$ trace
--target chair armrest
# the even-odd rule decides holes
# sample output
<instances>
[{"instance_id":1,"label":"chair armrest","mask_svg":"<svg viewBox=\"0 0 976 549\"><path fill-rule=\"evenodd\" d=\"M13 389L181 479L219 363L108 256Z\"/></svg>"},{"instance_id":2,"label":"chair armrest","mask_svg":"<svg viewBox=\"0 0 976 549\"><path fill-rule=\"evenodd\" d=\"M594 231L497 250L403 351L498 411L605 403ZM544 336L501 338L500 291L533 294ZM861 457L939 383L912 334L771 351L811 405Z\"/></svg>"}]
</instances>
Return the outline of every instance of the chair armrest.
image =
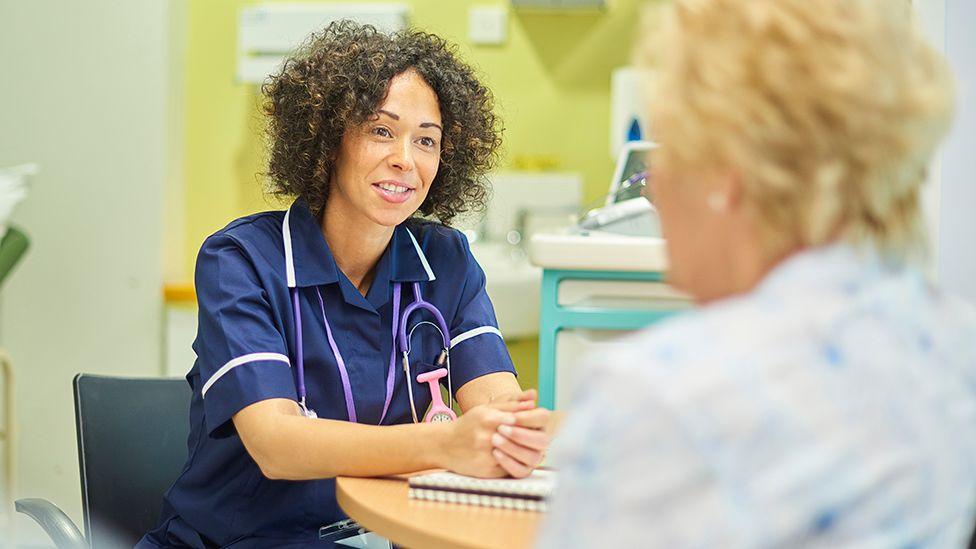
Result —
<instances>
[{"instance_id":1,"label":"chair armrest","mask_svg":"<svg viewBox=\"0 0 976 549\"><path fill-rule=\"evenodd\" d=\"M79 549L88 548L88 544L84 537L76 526L62 510L48 500L37 498L16 499L15 504L16 511L29 516L37 522L48 535L58 549Z\"/></svg>"}]
</instances>

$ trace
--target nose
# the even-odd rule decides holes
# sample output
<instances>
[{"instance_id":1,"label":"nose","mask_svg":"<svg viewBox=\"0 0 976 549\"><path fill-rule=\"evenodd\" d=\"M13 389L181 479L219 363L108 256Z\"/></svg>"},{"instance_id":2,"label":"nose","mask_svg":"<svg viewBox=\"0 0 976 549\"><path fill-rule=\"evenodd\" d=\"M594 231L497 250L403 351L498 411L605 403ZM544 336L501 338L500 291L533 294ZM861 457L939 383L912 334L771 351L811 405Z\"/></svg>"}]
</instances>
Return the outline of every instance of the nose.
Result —
<instances>
[{"instance_id":1,"label":"nose","mask_svg":"<svg viewBox=\"0 0 976 549\"><path fill-rule=\"evenodd\" d=\"M413 152L409 140L400 140L395 144L391 153L388 157L388 161L390 166L402 172L409 172L413 170L414 166Z\"/></svg>"}]
</instances>

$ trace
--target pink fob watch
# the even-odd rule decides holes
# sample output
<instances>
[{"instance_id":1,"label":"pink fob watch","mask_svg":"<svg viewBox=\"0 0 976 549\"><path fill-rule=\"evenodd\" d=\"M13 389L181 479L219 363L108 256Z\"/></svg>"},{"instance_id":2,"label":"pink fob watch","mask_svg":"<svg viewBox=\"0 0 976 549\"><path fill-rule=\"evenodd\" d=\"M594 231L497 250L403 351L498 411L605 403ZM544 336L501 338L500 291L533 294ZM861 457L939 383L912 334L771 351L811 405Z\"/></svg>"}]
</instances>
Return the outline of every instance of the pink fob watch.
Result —
<instances>
[{"instance_id":1,"label":"pink fob watch","mask_svg":"<svg viewBox=\"0 0 976 549\"><path fill-rule=\"evenodd\" d=\"M438 380L446 376L448 372L446 368L440 368L429 372L417 375L417 383L428 383L431 392L432 402L431 406L424 418L424 422L443 422L455 420L457 417L453 410L446 406L441 396Z\"/></svg>"}]
</instances>

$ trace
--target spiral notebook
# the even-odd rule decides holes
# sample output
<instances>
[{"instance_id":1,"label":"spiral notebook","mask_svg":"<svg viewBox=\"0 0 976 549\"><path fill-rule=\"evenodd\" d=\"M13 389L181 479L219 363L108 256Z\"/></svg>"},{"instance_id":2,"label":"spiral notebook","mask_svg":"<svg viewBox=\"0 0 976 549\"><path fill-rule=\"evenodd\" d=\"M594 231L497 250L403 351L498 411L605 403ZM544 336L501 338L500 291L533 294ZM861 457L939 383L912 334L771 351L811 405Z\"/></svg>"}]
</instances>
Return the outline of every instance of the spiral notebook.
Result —
<instances>
[{"instance_id":1,"label":"spiral notebook","mask_svg":"<svg viewBox=\"0 0 976 549\"><path fill-rule=\"evenodd\" d=\"M545 469L537 469L528 477L521 479L484 479L447 472L437 472L409 477L409 497L414 499L485 506L486 507L534 511L543 512L547 510L547 501L555 487L556 475L554 471Z\"/></svg>"}]
</instances>

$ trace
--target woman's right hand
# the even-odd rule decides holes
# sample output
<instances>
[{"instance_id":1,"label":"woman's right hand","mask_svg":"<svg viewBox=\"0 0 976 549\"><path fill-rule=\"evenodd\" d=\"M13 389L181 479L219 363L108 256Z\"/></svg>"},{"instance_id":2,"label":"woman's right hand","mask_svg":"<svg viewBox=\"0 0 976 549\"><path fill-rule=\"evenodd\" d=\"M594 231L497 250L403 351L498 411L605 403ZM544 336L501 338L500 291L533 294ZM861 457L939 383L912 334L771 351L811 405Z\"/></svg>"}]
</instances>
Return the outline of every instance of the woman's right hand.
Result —
<instances>
[{"instance_id":1,"label":"woman's right hand","mask_svg":"<svg viewBox=\"0 0 976 549\"><path fill-rule=\"evenodd\" d=\"M440 450L443 467L456 473L483 478L494 478L508 476L492 454L492 436L500 425L516 425L516 412L525 408L519 401L506 401L472 407L455 421L448 424L448 432Z\"/></svg>"}]
</instances>

